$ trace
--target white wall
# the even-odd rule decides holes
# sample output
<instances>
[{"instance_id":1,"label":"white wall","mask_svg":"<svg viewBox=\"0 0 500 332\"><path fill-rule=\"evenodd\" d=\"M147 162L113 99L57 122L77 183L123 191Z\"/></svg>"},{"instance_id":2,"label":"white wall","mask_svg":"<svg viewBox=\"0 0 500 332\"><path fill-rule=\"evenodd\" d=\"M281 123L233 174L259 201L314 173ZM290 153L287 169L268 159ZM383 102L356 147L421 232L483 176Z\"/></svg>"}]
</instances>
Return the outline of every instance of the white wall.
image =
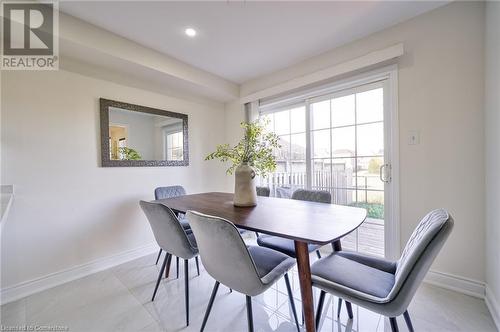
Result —
<instances>
[{"instance_id":1,"label":"white wall","mask_svg":"<svg viewBox=\"0 0 500 332\"><path fill-rule=\"evenodd\" d=\"M153 199L153 188L162 185L182 184L189 193L223 189L226 178L223 168L217 163L204 161L204 156L213 150L216 144L224 142L224 107L210 107L61 70L52 72L3 72L1 85L2 131L2 182L16 185L15 202L2 233L1 246L2 263L1 272L3 288L152 243L153 237L146 220L138 205L139 199ZM99 97L189 114L190 165L186 167L130 168L100 168Z\"/></svg>"},{"instance_id":2,"label":"white wall","mask_svg":"<svg viewBox=\"0 0 500 332\"><path fill-rule=\"evenodd\" d=\"M496 304L496 311L497 325L500 329L500 217L498 212L498 208L500 201L500 178L498 174L500 169L500 36L500 2L488 2L486 8L486 51L485 74L486 79L485 94L486 99L485 112L485 127L486 187L486 281ZM495 308L491 308L493 312Z\"/></svg>"},{"instance_id":3,"label":"white wall","mask_svg":"<svg viewBox=\"0 0 500 332\"><path fill-rule=\"evenodd\" d=\"M244 96L309 73L335 65L400 42L404 43L406 53L398 60L399 70L400 181L401 239L404 245L422 216L432 209L440 207L447 208L456 220L456 226L447 244L433 266L435 270L480 281L485 281L484 226L484 140L483 136L484 122L483 115L484 59L484 3L456 2L415 18L411 20L267 76L243 84L240 94ZM407 145L407 136L411 130L420 130L421 141L419 145Z\"/></svg>"},{"instance_id":4,"label":"white wall","mask_svg":"<svg viewBox=\"0 0 500 332\"><path fill-rule=\"evenodd\" d=\"M240 125L241 122L245 121L245 117L244 106L237 101L225 104L225 129L226 143L232 145L236 145L243 136L243 131ZM227 176L225 184L226 184L226 191L234 191L234 176ZM229 164L222 164L226 169Z\"/></svg>"}]
</instances>

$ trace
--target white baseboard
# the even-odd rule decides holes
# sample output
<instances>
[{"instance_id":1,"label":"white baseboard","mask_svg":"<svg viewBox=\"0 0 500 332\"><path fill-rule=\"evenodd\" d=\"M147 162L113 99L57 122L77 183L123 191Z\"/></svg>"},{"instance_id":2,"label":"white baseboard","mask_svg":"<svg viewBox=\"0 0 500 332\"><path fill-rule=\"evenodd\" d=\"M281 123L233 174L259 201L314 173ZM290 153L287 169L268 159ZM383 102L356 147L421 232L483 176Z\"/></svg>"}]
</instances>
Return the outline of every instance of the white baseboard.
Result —
<instances>
[{"instance_id":1,"label":"white baseboard","mask_svg":"<svg viewBox=\"0 0 500 332\"><path fill-rule=\"evenodd\" d=\"M483 299L485 298L485 283L479 281L466 278L446 273L435 271L430 270L424 280L424 282L444 288L468 295Z\"/></svg>"},{"instance_id":2,"label":"white baseboard","mask_svg":"<svg viewBox=\"0 0 500 332\"><path fill-rule=\"evenodd\" d=\"M20 283L16 285L4 288L0 290L0 304L12 302L25 297L39 292L65 283L124 263L150 254L158 250L158 246L155 242L141 247L103 258L87 263L31 280Z\"/></svg>"},{"instance_id":3,"label":"white baseboard","mask_svg":"<svg viewBox=\"0 0 500 332\"><path fill-rule=\"evenodd\" d=\"M500 331L500 306L498 300L488 286L486 286L486 294L485 298L486 304L492 316L494 322L498 330Z\"/></svg>"}]
</instances>

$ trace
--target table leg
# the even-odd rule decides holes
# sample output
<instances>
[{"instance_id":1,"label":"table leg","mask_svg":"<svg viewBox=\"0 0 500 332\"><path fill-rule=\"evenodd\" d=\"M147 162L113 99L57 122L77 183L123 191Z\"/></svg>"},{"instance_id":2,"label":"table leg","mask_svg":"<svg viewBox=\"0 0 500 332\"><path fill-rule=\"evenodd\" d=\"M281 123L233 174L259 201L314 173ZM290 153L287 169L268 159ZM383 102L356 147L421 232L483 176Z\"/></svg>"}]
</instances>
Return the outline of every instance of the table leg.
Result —
<instances>
[{"instance_id":1,"label":"table leg","mask_svg":"<svg viewBox=\"0 0 500 332\"><path fill-rule=\"evenodd\" d=\"M298 241L294 241L295 245L295 250L297 259L298 271L298 275L300 283L302 300L306 331L311 332L315 331L314 311L312 287L311 276L308 247L307 243Z\"/></svg>"}]
</instances>

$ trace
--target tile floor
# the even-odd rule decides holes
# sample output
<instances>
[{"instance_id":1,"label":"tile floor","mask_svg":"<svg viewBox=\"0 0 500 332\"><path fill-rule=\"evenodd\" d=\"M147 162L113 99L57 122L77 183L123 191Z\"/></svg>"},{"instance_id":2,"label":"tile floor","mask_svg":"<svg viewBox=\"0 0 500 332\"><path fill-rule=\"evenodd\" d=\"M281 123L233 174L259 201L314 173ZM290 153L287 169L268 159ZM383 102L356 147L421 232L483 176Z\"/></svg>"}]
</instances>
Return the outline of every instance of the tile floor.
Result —
<instances>
[{"instance_id":1,"label":"tile floor","mask_svg":"<svg viewBox=\"0 0 500 332\"><path fill-rule=\"evenodd\" d=\"M197 276L194 260L190 261L190 326L185 328L184 293L184 284L182 270L179 279L175 279L175 264L172 264L171 275L168 279L163 279L154 302L150 301L159 269L154 263L157 255L150 255L98 273L47 290L1 307L1 324L5 327L20 325L53 326L66 327L73 331L199 331L214 281L201 267L201 276ZM416 331L464 331L471 332L496 331L494 324L483 300L424 284L419 290L409 309ZM284 279L260 296L254 298L253 304L255 331L297 331L291 319ZM229 290L221 285L205 331L246 331L247 326L244 295ZM390 331L388 320L364 309L354 306L354 320L348 320L344 309L339 320L335 316L337 301L327 296L324 318L319 331ZM297 306L300 307L300 294L297 276L293 271L292 285ZM408 331L401 317L398 321L401 331Z\"/></svg>"}]
</instances>

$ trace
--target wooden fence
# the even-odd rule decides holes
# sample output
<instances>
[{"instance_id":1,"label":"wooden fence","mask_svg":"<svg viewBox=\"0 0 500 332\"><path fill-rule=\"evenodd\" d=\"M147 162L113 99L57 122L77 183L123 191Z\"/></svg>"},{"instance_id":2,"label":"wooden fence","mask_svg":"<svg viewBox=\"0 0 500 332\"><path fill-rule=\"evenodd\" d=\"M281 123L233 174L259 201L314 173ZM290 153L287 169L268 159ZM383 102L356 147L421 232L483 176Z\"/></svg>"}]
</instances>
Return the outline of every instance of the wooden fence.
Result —
<instances>
[{"instance_id":1,"label":"wooden fence","mask_svg":"<svg viewBox=\"0 0 500 332\"><path fill-rule=\"evenodd\" d=\"M353 201L353 190L344 188L354 188L353 172L351 170L332 171L321 171L313 172L312 177L312 189L329 191L332 195L332 204L350 205ZM284 172L279 172L268 175L266 178L261 178L261 185L268 186L271 190L271 196L289 198L295 189L306 187L306 172L300 172L292 173Z\"/></svg>"}]
</instances>

